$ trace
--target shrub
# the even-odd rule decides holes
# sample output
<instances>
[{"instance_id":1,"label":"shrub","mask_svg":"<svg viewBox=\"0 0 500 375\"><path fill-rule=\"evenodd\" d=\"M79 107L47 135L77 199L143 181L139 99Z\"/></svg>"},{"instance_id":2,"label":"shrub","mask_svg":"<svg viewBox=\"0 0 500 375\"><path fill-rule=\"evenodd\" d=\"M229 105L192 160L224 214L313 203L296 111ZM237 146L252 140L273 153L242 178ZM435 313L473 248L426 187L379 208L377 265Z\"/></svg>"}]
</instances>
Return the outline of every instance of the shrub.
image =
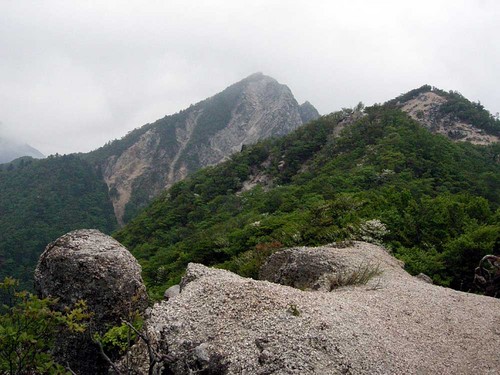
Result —
<instances>
[{"instance_id":1,"label":"shrub","mask_svg":"<svg viewBox=\"0 0 500 375\"><path fill-rule=\"evenodd\" d=\"M65 374L70 372L61 365L56 362L51 354L55 338L63 330L69 330L75 333L83 333L86 328L85 322L90 316L83 301L78 302L73 309L67 309L63 312L52 309L57 300L49 298L41 299L29 292L17 290L19 282L11 278L6 278L0 284L0 301L6 302L0 308L0 374Z\"/></svg>"},{"instance_id":2,"label":"shrub","mask_svg":"<svg viewBox=\"0 0 500 375\"><path fill-rule=\"evenodd\" d=\"M384 237L390 233L385 224L377 219L374 219L362 222L359 226L355 228L355 237L360 240L376 244L381 244Z\"/></svg>"},{"instance_id":3,"label":"shrub","mask_svg":"<svg viewBox=\"0 0 500 375\"><path fill-rule=\"evenodd\" d=\"M138 313L134 314L131 324L135 331L130 326L124 322L120 325L111 327L104 335L94 334L94 340L101 343L104 350L112 356L125 354L137 340L137 336L136 331L140 331L143 325L143 319Z\"/></svg>"}]
</instances>

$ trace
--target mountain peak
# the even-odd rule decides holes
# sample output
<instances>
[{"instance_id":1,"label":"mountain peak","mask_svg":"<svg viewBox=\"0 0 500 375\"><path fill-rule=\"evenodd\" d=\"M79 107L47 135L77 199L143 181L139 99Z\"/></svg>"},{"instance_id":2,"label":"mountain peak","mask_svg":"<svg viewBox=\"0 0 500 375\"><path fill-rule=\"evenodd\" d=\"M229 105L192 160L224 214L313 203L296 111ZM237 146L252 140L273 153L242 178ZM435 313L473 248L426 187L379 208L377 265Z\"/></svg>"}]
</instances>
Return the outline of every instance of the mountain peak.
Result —
<instances>
[{"instance_id":1,"label":"mountain peak","mask_svg":"<svg viewBox=\"0 0 500 375\"><path fill-rule=\"evenodd\" d=\"M428 85L424 85L419 88L414 89L386 103L401 109L433 133L442 134L455 141L467 141L474 144L486 145L500 141L500 120L494 117L479 103L472 102L456 91L445 91Z\"/></svg>"},{"instance_id":2,"label":"mountain peak","mask_svg":"<svg viewBox=\"0 0 500 375\"><path fill-rule=\"evenodd\" d=\"M116 215L120 224L132 216L153 197L176 182L202 167L214 165L226 160L233 154L240 151L244 145L249 145L266 138L286 135L301 125L320 116L310 103L299 106L290 89L273 78L257 72L228 87L223 91L176 114L162 119L138 129L129 136L95 152L91 156L100 166L111 194Z\"/></svg>"},{"instance_id":3,"label":"mountain peak","mask_svg":"<svg viewBox=\"0 0 500 375\"><path fill-rule=\"evenodd\" d=\"M276 79L261 72L257 72L248 76L241 81L239 82L242 82L247 81L245 82L252 81L263 81L261 80L268 81L272 81L278 83L278 82Z\"/></svg>"},{"instance_id":4,"label":"mountain peak","mask_svg":"<svg viewBox=\"0 0 500 375\"><path fill-rule=\"evenodd\" d=\"M259 80L265 77L267 77L261 72L256 72L243 79L246 80ZM270 78L269 76L268 78Z\"/></svg>"}]
</instances>

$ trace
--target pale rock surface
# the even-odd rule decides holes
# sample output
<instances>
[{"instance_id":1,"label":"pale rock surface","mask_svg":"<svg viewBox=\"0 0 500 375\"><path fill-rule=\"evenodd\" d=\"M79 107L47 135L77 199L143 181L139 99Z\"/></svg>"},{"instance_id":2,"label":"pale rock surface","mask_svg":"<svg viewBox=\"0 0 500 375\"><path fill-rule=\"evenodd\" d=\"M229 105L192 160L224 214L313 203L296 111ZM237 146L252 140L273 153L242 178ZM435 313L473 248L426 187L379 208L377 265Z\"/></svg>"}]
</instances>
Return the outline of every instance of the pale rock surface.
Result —
<instances>
[{"instance_id":1,"label":"pale rock surface","mask_svg":"<svg viewBox=\"0 0 500 375\"><path fill-rule=\"evenodd\" d=\"M84 300L92 314L92 331L101 333L111 326L121 324L121 318L127 319L135 311L142 313L147 308L148 300L145 286L142 280L140 266L130 252L114 239L96 230L78 230L68 233L49 244L40 258L35 271L35 289L41 297L50 297L58 298L57 308L62 310L66 307L70 307L80 300ZM103 373L107 367L97 349L88 336L61 335L58 339L56 356L61 364L69 363L72 369L79 374L90 374Z\"/></svg>"},{"instance_id":2,"label":"pale rock surface","mask_svg":"<svg viewBox=\"0 0 500 375\"><path fill-rule=\"evenodd\" d=\"M417 97L401 104L401 109L433 133L442 134L455 141L467 141L474 144L486 145L500 141L499 137L487 133L481 129L477 128L471 124L461 121L452 120L449 116L443 116L439 114L439 107L447 101L445 98L434 92L424 92L417 96Z\"/></svg>"},{"instance_id":3,"label":"pale rock surface","mask_svg":"<svg viewBox=\"0 0 500 375\"><path fill-rule=\"evenodd\" d=\"M180 292L180 286L178 285L173 285L164 292L164 299L167 300L168 300L177 296Z\"/></svg>"},{"instance_id":4,"label":"pale rock surface","mask_svg":"<svg viewBox=\"0 0 500 375\"><path fill-rule=\"evenodd\" d=\"M351 272L355 272L368 267L375 269L379 267L381 260L377 258L373 259L374 254L367 254L365 259L361 262L345 253L342 249L332 247L328 248L301 247L281 250L271 255L260 269L259 275L259 279L304 290L313 290L330 291L331 287L331 279L337 277L342 277Z\"/></svg>"},{"instance_id":5,"label":"pale rock surface","mask_svg":"<svg viewBox=\"0 0 500 375\"><path fill-rule=\"evenodd\" d=\"M419 274L415 276L418 279L424 282L431 284L433 284L433 282L432 278L427 275L423 273L419 273Z\"/></svg>"},{"instance_id":6,"label":"pale rock surface","mask_svg":"<svg viewBox=\"0 0 500 375\"><path fill-rule=\"evenodd\" d=\"M470 374L497 374L500 370L498 351L500 339L500 300L456 291L428 284L407 274L396 260L380 247L358 241L352 247L342 248L323 247L311 249L311 253L323 251L326 258L334 257L336 264L354 267L367 261L377 263L383 273L363 286L341 288L331 292L301 290L268 282L245 279L227 271L208 268L198 264L190 264L177 297L154 306L147 324L147 331L155 347L172 355L174 359L166 368L174 374L187 374L199 371L208 374Z\"/></svg>"}]
</instances>

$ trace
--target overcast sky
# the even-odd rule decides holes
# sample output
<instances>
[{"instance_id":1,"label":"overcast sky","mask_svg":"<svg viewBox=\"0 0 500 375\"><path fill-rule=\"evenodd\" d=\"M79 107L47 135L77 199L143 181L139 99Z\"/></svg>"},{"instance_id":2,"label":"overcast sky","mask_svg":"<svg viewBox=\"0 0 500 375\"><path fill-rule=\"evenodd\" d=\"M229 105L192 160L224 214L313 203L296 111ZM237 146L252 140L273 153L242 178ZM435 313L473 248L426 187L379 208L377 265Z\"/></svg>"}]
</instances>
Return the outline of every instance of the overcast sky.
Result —
<instances>
[{"instance_id":1,"label":"overcast sky","mask_svg":"<svg viewBox=\"0 0 500 375\"><path fill-rule=\"evenodd\" d=\"M323 114L363 102L367 104L386 101L402 93L427 83L446 90L457 90L470 99L481 103L493 113L500 111L500 42L500 0L443 1L333 1L254 0L250 1L143 1L49 1L0 0L0 136L16 137L32 145L45 154L89 151L113 139L121 137L134 128L180 110L213 94L259 70L289 86L299 102L308 100Z\"/></svg>"}]
</instances>

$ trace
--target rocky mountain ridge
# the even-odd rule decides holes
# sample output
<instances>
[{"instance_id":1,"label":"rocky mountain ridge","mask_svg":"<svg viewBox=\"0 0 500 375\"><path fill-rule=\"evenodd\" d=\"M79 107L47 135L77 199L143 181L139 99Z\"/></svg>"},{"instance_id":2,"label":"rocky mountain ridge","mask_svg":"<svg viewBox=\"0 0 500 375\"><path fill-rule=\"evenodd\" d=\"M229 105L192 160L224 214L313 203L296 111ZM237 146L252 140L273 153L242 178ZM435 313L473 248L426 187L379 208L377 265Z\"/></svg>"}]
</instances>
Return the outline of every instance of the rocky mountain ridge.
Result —
<instances>
[{"instance_id":1,"label":"rocky mountain ridge","mask_svg":"<svg viewBox=\"0 0 500 375\"><path fill-rule=\"evenodd\" d=\"M0 165L0 262L0 276L12 276L20 279L24 287L31 288L33 268L38 257L47 242L70 230L92 227L109 234L116 229L117 221L121 224L130 220L159 193L175 182L204 166L216 164L228 158L243 147L263 138L283 135L298 127L306 119L318 117L317 111L310 105L299 106L289 88L262 74L254 74L216 95L175 114L133 130L121 139L110 142L98 149L86 154L52 155L44 159L22 158L11 163Z\"/></svg>"},{"instance_id":2,"label":"rocky mountain ridge","mask_svg":"<svg viewBox=\"0 0 500 375\"><path fill-rule=\"evenodd\" d=\"M120 141L128 144L117 152L113 150L117 145L106 146L89 154L88 158L97 158L96 162L102 170L104 180L108 186L118 222L121 225L160 192L200 168L217 164L227 159L243 147L266 138L285 135L304 123L319 117L317 110L308 102L299 106L288 87L261 73L256 73L233 85L216 95L192 106L185 110L138 129L131 134L136 138L131 140L126 137Z\"/></svg>"},{"instance_id":3,"label":"rocky mountain ridge","mask_svg":"<svg viewBox=\"0 0 500 375\"><path fill-rule=\"evenodd\" d=\"M188 217L181 212L197 208L197 196L206 195L203 199L211 199L216 195L237 192L238 198L230 197L228 201L244 201L241 195L252 194L251 189L259 185L265 190L289 183L291 179L313 172L313 166L309 161L328 142L320 163L335 159L326 153L330 146L336 147L330 138L339 137L343 131L360 121L366 113L361 107L326 126L318 123L308 128L298 129L297 135L282 142L263 143L254 149L246 146L254 141L257 129L267 136L265 123L274 124L273 131L279 134L286 126L282 119L290 119L292 127L318 115L308 103L298 106L288 88L261 74L255 74L220 93L185 110L134 130L124 137L88 154L56 155L42 160L24 159L0 166L0 210L3 214L0 223L0 274L13 276L23 280L23 285L31 285L31 276L34 263L46 242L70 230L90 226L109 233L116 229L116 215L128 222L171 182L184 177L206 164L211 165L218 160L225 160L224 154L236 151L231 158L249 159L215 171L214 175L196 179L198 185L190 188L189 205L181 206L169 220L181 218L189 223L207 212L203 209ZM346 189L344 182L354 183L350 176L359 175L356 183L365 183L357 189L365 190L369 181L384 183L397 179L401 169L413 168L420 177L424 171L437 184L447 172L437 164L437 158L442 162L446 152L442 152L437 156L419 140L419 148L414 155L406 155L405 149L412 146L411 142L379 162L384 168L362 169L376 154L369 148L358 151L364 155L340 183L334 176L325 177L336 181L321 186L331 190ZM443 92L429 86L415 90L396 99L395 108L429 91L448 100L436 107L437 115L466 120L486 133L494 135L496 121L477 103L471 103L458 95ZM472 191L496 202L497 173L484 168L484 162L467 169L462 161L461 166L452 168L455 174L477 171L473 179L480 182ZM476 148L472 154L480 154L498 164L500 155L492 148ZM395 145L394 140L378 147L378 154ZM432 156L434 160L425 162L419 159L423 150L427 159ZM471 155L469 151L456 157L463 161ZM222 246L226 240L212 239L217 246ZM189 253L195 246L191 245L179 254ZM406 143L408 134L395 139ZM323 116L324 120L333 119L336 114ZM246 149L242 157L236 152L241 148ZM149 251L140 255L157 256ZM182 184L174 190L183 192ZM407 121L398 117L397 123ZM359 135L371 137L376 133ZM416 155L419 169L414 164ZM192 232L183 232L185 238Z\"/></svg>"}]
</instances>

